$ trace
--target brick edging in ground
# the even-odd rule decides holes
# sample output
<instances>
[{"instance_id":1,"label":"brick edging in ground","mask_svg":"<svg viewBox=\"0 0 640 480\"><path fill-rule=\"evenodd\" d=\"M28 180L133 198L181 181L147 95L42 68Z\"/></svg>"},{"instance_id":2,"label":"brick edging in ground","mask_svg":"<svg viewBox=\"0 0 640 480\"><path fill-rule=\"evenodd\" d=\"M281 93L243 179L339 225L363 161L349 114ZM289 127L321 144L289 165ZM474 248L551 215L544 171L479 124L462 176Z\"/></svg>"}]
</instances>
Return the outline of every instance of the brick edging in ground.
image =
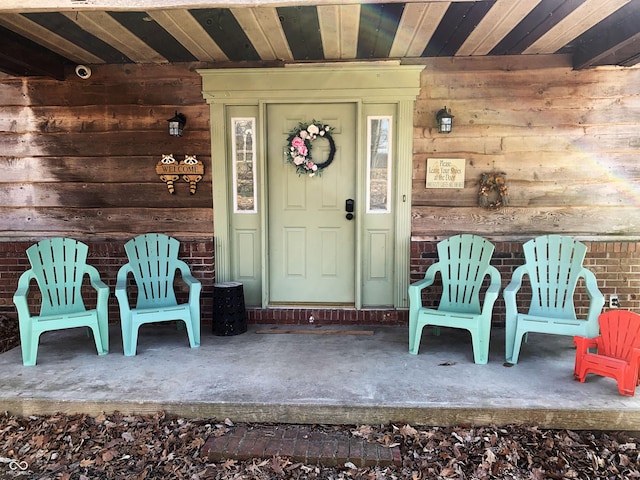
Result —
<instances>
[{"instance_id":1,"label":"brick edging in ground","mask_svg":"<svg viewBox=\"0 0 640 480\"><path fill-rule=\"evenodd\" d=\"M318 431L308 427L283 425L281 426L251 428L239 426L218 437L213 436L208 439L202 449L202 455L215 462L228 459L247 460L254 458L270 458L276 456L290 459L293 463L318 464L325 466L342 466L349 461L358 467L402 465L401 455L399 446L388 447L376 442L369 442L366 438L355 437L341 431L331 432Z\"/></svg>"}]
</instances>

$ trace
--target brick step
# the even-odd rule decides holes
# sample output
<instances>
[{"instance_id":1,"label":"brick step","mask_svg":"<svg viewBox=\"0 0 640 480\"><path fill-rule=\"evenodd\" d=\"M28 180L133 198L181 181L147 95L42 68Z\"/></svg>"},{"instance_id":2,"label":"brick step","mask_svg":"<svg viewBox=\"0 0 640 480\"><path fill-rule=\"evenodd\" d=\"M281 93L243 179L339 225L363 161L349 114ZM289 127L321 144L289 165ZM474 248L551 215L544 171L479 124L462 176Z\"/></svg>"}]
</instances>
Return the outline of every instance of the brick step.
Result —
<instances>
[{"instance_id":1,"label":"brick step","mask_svg":"<svg viewBox=\"0 0 640 480\"><path fill-rule=\"evenodd\" d=\"M370 442L363 438L352 436L345 432L327 432L303 426L280 425L271 427L247 427L241 426L233 427L222 436L208 438L201 453L211 461L217 462L228 459L247 460L254 458L270 458L276 456L289 458L293 463L318 464L325 466L342 466L349 461L358 467L401 465L401 455L399 446L387 447L376 442Z\"/></svg>"}]
</instances>

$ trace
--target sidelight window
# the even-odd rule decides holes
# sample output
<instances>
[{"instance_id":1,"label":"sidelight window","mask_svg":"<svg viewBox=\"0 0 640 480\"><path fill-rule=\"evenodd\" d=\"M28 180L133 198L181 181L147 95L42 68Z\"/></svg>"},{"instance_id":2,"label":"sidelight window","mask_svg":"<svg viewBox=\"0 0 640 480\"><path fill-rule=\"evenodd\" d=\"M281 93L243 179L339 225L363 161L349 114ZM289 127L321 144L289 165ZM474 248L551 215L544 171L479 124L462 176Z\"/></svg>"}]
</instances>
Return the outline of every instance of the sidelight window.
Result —
<instances>
[{"instance_id":1,"label":"sidelight window","mask_svg":"<svg viewBox=\"0 0 640 480\"><path fill-rule=\"evenodd\" d=\"M391 128L392 116L368 116L367 121L367 181L366 185L367 213L389 213L391 209L390 201L391 189L391 167L392 161Z\"/></svg>"},{"instance_id":2,"label":"sidelight window","mask_svg":"<svg viewBox=\"0 0 640 480\"><path fill-rule=\"evenodd\" d=\"M231 118L232 128L232 149L233 167L234 213L257 213L256 178L256 146L255 142L256 122L255 117L249 117L237 118Z\"/></svg>"}]
</instances>

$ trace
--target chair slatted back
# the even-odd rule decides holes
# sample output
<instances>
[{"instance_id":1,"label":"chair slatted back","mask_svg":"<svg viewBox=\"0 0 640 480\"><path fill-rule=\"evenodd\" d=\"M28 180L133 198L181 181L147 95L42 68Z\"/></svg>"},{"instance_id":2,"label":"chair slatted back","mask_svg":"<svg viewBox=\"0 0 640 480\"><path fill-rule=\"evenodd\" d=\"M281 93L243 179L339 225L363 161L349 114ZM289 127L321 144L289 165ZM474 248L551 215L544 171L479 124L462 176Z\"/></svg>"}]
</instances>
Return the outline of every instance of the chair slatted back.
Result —
<instances>
[{"instance_id":1,"label":"chair slatted back","mask_svg":"<svg viewBox=\"0 0 640 480\"><path fill-rule=\"evenodd\" d=\"M480 294L484 279L490 264L493 252L495 247L492 243L481 237L469 234L462 234L453 236L438 243L437 247L443 286L442 296L438 308L440 310L457 311L463 313L481 313Z\"/></svg>"},{"instance_id":2,"label":"chair slatted back","mask_svg":"<svg viewBox=\"0 0 640 480\"><path fill-rule=\"evenodd\" d=\"M54 238L41 241L29 247L26 252L32 271L42 295L40 314L44 316L84 311L86 310L81 293L84 273L85 273L88 248L84 243L68 238Z\"/></svg>"},{"instance_id":3,"label":"chair slatted back","mask_svg":"<svg viewBox=\"0 0 640 480\"><path fill-rule=\"evenodd\" d=\"M599 321L601 342L598 353L610 357L630 361L632 352L634 348L640 348L640 315L630 311L624 310L611 310L604 313L599 316Z\"/></svg>"},{"instance_id":4,"label":"chair slatted back","mask_svg":"<svg viewBox=\"0 0 640 480\"><path fill-rule=\"evenodd\" d=\"M569 319L576 319L573 296L581 273L583 269L583 263L587 249L585 245L568 236L554 235L536 237L524 244L525 264L530 279L532 298L529 313L535 315Z\"/></svg>"},{"instance_id":5,"label":"chair slatted back","mask_svg":"<svg viewBox=\"0 0 640 480\"><path fill-rule=\"evenodd\" d=\"M174 283L180 243L179 241L166 235L153 233L139 236L126 242L125 249L138 289L137 308L148 308L159 305L177 305L174 289Z\"/></svg>"}]
</instances>

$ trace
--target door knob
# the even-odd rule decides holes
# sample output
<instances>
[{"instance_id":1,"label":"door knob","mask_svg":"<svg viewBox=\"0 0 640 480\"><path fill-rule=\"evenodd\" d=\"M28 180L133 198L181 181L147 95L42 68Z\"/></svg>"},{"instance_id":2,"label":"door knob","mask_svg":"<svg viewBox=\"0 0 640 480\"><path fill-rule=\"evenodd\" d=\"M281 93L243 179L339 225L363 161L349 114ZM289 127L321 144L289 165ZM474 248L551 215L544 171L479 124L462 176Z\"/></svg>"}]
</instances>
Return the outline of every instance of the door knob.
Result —
<instances>
[{"instance_id":1,"label":"door knob","mask_svg":"<svg viewBox=\"0 0 640 480\"><path fill-rule=\"evenodd\" d=\"M348 220L352 220L354 217L354 213L353 215L354 209L354 200L352 199L347 199L345 203L345 211L347 212L346 217Z\"/></svg>"}]
</instances>

